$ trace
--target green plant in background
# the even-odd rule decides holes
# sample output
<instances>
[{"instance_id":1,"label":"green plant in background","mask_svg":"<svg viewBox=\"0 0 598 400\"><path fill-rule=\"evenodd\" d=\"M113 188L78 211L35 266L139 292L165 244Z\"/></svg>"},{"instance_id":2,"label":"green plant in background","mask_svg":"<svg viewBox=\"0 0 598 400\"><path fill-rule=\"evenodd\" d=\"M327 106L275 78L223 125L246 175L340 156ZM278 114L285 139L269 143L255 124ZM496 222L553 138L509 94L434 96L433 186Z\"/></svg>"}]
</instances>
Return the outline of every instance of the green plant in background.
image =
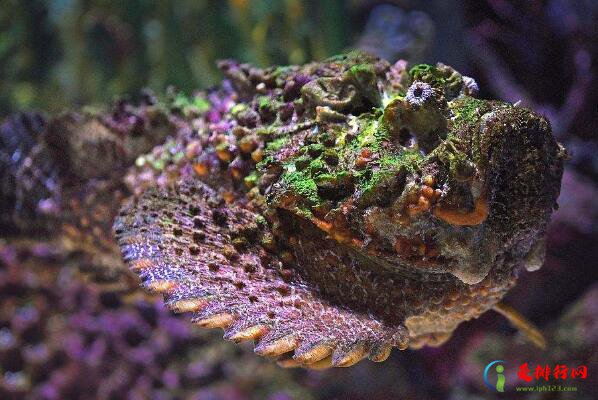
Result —
<instances>
[{"instance_id":1,"label":"green plant in background","mask_svg":"<svg viewBox=\"0 0 598 400\"><path fill-rule=\"evenodd\" d=\"M138 93L145 86L161 93L171 84L188 93L199 87L208 87L220 79L214 62L220 58L235 58L262 66L272 64L297 64L313 59L320 59L340 51L353 42L349 4L340 0L323 1L309 0L186 0L182 1L134 0L123 1L113 0L0 0L0 115L31 108L55 112L77 105L109 101L118 95Z\"/></svg>"}]
</instances>

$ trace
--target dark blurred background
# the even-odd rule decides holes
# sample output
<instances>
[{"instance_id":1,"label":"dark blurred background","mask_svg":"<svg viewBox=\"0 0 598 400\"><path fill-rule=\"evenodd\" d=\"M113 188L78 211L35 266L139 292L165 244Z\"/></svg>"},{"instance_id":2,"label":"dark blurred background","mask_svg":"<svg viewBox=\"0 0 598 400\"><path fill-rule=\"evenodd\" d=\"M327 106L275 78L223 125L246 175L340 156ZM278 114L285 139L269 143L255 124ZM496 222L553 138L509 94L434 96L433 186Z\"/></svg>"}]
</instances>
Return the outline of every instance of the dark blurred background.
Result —
<instances>
[{"instance_id":1,"label":"dark blurred background","mask_svg":"<svg viewBox=\"0 0 598 400\"><path fill-rule=\"evenodd\" d=\"M171 86L188 93L217 84L221 78L215 66L216 59L233 58L259 65L301 63L326 57L357 46L394 61L402 57L412 62L443 62L478 80L482 97L495 97L532 107L550 118L555 135L570 151L557 213L549 230L547 264L537 273L524 273L507 300L541 327L548 337L549 347L544 353L524 344L503 319L492 313L459 328L452 339L441 348L393 353L390 360L378 366L367 362L350 369L325 372L284 371L224 344L217 348L213 339L195 339L194 333L180 334L174 342L165 326L178 325L178 320L149 305L123 312L157 315L167 322L137 323L143 327L143 340L124 338L86 327L86 309L116 324L121 313L119 302L104 304L93 290L78 286L70 291L90 300L94 306L77 307L78 297L66 305L58 302L50 313L72 315L83 320L63 327L66 331L85 331L86 344L100 338L126 342L134 350L151 352L156 345L171 343L159 356L176 361L156 365L160 389L147 389L158 398L168 398L182 383L172 378L189 365L199 364L199 380L185 388L197 398L266 398L279 400L292 398L377 399L398 398L421 399L492 399L480 376L484 366L494 359L546 364L589 365L589 379L577 382L579 393L537 393L526 398L553 399L593 399L598 390L598 288L596 281L598 262L598 61L598 2L594 0L465 0L393 1L359 0L195 0L177 1L137 0L0 0L0 116L32 109L52 114L90 104L113 102L118 97L135 98L145 86L161 94ZM10 278L31 289L26 267L5 248L3 259L21 273ZM0 364L27 367L5 358L14 332L0 327ZM61 297L60 272L56 272L42 292L42 302ZM2 387L20 387L22 376L3 370ZM189 360L180 366L176 359L190 348L203 349ZM100 386L114 384L95 370L88 377ZM24 292L8 293L4 269L0 281L5 296L22 296ZM118 358L94 362L118 363ZM518 379L508 374L507 384ZM43 395L52 399L51 388Z\"/></svg>"},{"instance_id":2,"label":"dark blurred background","mask_svg":"<svg viewBox=\"0 0 598 400\"><path fill-rule=\"evenodd\" d=\"M161 94L170 84L185 92L218 84L220 76L215 66L216 59L233 58L259 65L290 64L322 59L352 47L364 48L393 61L401 57L413 62L444 62L477 79L484 96L522 102L548 114L558 135L574 131L580 136L590 138L597 121L596 105L598 98L596 83L597 28L598 6L594 0L529 0L524 2L503 0L425 1L321 0L163 0L0 0L0 117L23 109L36 109L53 113L81 105L110 102L118 96L134 97L146 86Z\"/></svg>"},{"instance_id":3,"label":"dark blurred background","mask_svg":"<svg viewBox=\"0 0 598 400\"><path fill-rule=\"evenodd\" d=\"M0 0L0 115L31 108L57 112L69 107L113 100L115 96L133 96L146 86L162 93L170 84L186 92L216 84L220 78L214 62L222 58L235 58L260 65L300 63L321 59L355 46L366 48L394 61L400 57L413 61L444 62L477 78L486 96L497 96L540 106L555 117L558 130L595 125L595 109L583 109L583 103L596 105L595 70L597 4L591 0L531 0L523 2L502 0L426 1L326 0L185 0L181 1L133 0Z\"/></svg>"}]
</instances>

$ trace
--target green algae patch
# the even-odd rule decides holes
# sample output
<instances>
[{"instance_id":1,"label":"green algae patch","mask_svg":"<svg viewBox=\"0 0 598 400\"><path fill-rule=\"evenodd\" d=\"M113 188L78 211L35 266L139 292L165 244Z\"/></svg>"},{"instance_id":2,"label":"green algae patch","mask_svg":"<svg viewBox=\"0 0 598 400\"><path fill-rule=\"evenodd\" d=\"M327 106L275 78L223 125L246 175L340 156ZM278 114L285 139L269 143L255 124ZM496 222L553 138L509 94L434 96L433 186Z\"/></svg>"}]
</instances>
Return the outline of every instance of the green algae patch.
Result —
<instances>
[{"instance_id":1,"label":"green algae patch","mask_svg":"<svg viewBox=\"0 0 598 400\"><path fill-rule=\"evenodd\" d=\"M265 151L268 153L273 153L277 152L285 146L290 140L290 138L285 136L286 137L282 137L273 140L266 145Z\"/></svg>"},{"instance_id":2,"label":"green algae patch","mask_svg":"<svg viewBox=\"0 0 598 400\"><path fill-rule=\"evenodd\" d=\"M357 136L353 146L355 150L363 148L368 148L374 152L379 152L382 148L382 144L390 140L390 134L388 129L381 118L377 119L368 118L364 121L360 121L361 128Z\"/></svg>"},{"instance_id":3,"label":"green algae patch","mask_svg":"<svg viewBox=\"0 0 598 400\"><path fill-rule=\"evenodd\" d=\"M455 128L459 129L469 124L476 123L479 119L479 117L490 109L487 101L481 100L469 96L457 99L449 103L449 107L453 113L453 117L452 121Z\"/></svg>"},{"instance_id":4,"label":"green algae patch","mask_svg":"<svg viewBox=\"0 0 598 400\"><path fill-rule=\"evenodd\" d=\"M256 171L254 171L248 175L244 178L244 182L245 184L248 188L252 188L256 186L258 182L259 178L259 177Z\"/></svg>"},{"instance_id":5,"label":"green algae patch","mask_svg":"<svg viewBox=\"0 0 598 400\"><path fill-rule=\"evenodd\" d=\"M355 83L362 93L364 97L368 99L373 105L378 106L381 104L381 98L377 86L377 78L373 64L365 63L367 64L359 64L352 67L348 70L347 77Z\"/></svg>"},{"instance_id":6,"label":"green algae patch","mask_svg":"<svg viewBox=\"0 0 598 400\"><path fill-rule=\"evenodd\" d=\"M193 103L193 107L194 105L197 109L199 113L204 113L210 110L211 106L209 102L205 99L201 97L195 97Z\"/></svg>"},{"instance_id":7,"label":"green algae patch","mask_svg":"<svg viewBox=\"0 0 598 400\"><path fill-rule=\"evenodd\" d=\"M325 172L327 167L325 162L319 158L314 160L310 163L308 171L310 172L311 176L316 176Z\"/></svg>"},{"instance_id":8,"label":"green algae patch","mask_svg":"<svg viewBox=\"0 0 598 400\"><path fill-rule=\"evenodd\" d=\"M231 115L236 118L243 112L249 109L249 108L246 104L242 103L237 103L239 104L235 104L230 110Z\"/></svg>"},{"instance_id":9,"label":"green algae patch","mask_svg":"<svg viewBox=\"0 0 598 400\"><path fill-rule=\"evenodd\" d=\"M384 156L380 160L378 168L373 169L370 173L365 172L360 175L359 187L362 193L362 201L366 202L370 202L381 193L378 193L392 186L396 183L400 176L409 173L415 172L424 158L418 151L405 151L397 155Z\"/></svg>"},{"instance_id":10,"label":"green algae patch","mask_svg":"<svg viewBox=\"0 0 598 400\"><path fill-rule=\"evenodd\" d=\"M171 106L173 109L177 109L182 111L185 116L199 115L204 113L210 110L211 106L207 99L199 95L189 97L182 93L178 93L172 101Z\"/></svg>"},{"instance_id":11,"label":"green algae patch","mask_svg":"<svg viewBox=\"0 0 598 400\"><path fill-rule=\"evenodd\" d=\"M432 65L426 64L418 64L409 69L409 74L413 80L418 80L426 82L431 84L443 82L443 78L436 67Z\"/></svg>"},{"instance_id":12,"label":"green algae patch","mask_svg":"<svg viewBox=\"0 0 598 400\"><path fill-rule=\"evenodd\" d=\"M320 199L318 195L317 186L313 178L306 173L302 171L290 170L283 174L282 179L283 184L291 190L294 194L298 195L308 203L308 205L315 205L319 203Z\"/></svg>"},{"instance_id":13,"label":"green algae patch","mask_svg":"<svg viewBox=\"0 0 598 400\"><path fill-rule=\"evenodd\" d=\"M273 112L276 106L276 102L271 98L268 96L261 96L257 98L257 102L258 110L263 113L264 112Z\"/></svg>"},{"instance_id":14,"label":"green algae patch","mask_svg":"<svg viewBox=\"0 0 598 400\"><path fill-rule=\"evenodd\" d=\"M389 169L406 168L409 172L413 172L417 169L419 164L424 158L418 151L414 150L406 150L396 155L391 155L382 157L380 161L380 165L381 169Z\"/></svg>"}]
</instances>

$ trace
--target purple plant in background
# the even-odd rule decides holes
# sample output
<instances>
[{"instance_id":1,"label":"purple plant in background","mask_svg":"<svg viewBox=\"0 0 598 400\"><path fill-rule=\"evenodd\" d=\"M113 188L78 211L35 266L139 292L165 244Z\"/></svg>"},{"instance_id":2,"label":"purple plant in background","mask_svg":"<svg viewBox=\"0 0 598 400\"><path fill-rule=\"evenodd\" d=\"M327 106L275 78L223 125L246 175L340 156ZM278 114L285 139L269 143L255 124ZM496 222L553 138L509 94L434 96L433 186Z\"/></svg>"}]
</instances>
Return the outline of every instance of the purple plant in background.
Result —
<instances>
[{"instance_id":1,"label":"purple plant in background","mask_svg":"<svg viewBox=\"0 0 598 400\"><path fill-rule=\"evenodd\" d=\"M178 399L299 399L308 396L297 383L292 381L290 373L224 342L211 332L199 329L167 311L160 300L131 299L127 301L82 281L68 265L68 257L40 243L14 245L0 244L0 398L5 399Z\"/></svg>"}]
</instances>

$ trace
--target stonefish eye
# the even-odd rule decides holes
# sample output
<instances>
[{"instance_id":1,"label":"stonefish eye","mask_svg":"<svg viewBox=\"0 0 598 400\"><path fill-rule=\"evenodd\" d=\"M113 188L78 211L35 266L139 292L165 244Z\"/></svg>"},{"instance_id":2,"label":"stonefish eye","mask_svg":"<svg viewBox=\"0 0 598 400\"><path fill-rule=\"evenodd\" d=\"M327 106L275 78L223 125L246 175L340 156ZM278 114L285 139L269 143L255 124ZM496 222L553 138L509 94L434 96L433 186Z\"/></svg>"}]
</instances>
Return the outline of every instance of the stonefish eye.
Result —
<instances>
[{"instance_id":1,"label":"stonefish eye","mask_svg":"<svg viewBox=\"0 0 598 400\"><path fill-rule=\"evenodd\" d=\"M405 99L411 106L415 108L424 106L427 103L434 101L434 91L431 85L423 82L416 82L410 86L405 97Z\"/></svg>"}]
</instances>

